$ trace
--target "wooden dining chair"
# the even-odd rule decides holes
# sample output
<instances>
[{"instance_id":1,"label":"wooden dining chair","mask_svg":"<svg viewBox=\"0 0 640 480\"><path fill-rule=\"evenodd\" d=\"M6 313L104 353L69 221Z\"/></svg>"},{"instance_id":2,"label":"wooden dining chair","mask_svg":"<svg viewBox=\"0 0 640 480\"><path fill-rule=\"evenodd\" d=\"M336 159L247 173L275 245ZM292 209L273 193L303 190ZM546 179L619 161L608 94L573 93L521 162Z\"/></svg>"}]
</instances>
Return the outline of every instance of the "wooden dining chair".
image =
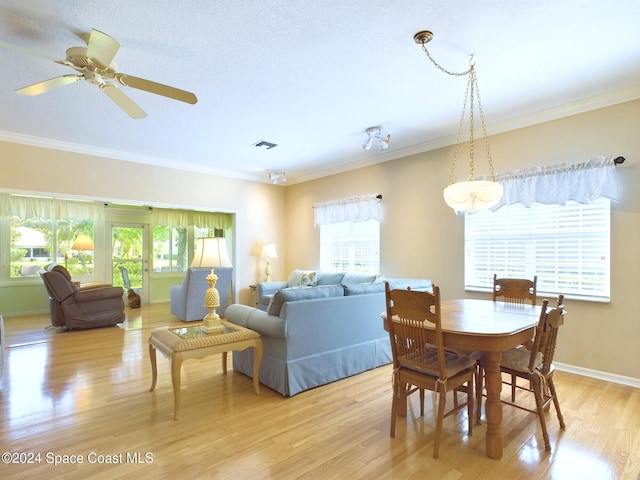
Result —
<instances>
[{"instance_id":1,"label":"wooden dining chair","mask_svg":"<svg viewBox=\"0 0 640 480\"><path fill-rule=\"evenodd\" d=\"M564 317L566 313L564 306L561 302L562 295L558 304L555 308L548 309L548 300L544 300L541 313L534 340L531 350L516 348L503 353L501 363L501 372L529 381L530 388L517 385L518 389L525 390L533 394L536 406L535 410L511 401L502 400L503 403L537 414L542 430L546 451L551 450L545 419L545 412L553 402L561 429L565 429L565 424L561 411L553 379L554 366L553 359L556 348L557 336L559 327L564 324Z\"/></svg>"},{"instance_id":2,"label":"wooden dining chair","mask_svg":"<svg viewBox=\"0 0 640 480\"><path fill-rule=\"evenodd\" d=\"M525 301L530 300L532 305L536 305L537 295L537 276L534 276L532 280L524 278L499 278L494 274L492 295L494 302L499 300L500 296L505 303L523 305ZM511 381L506 383L511 385L512 402L515 402L516 390L516 381L515 377L511 377ZM522 345L531 348L530 344Z\"/></svg>"},{"instance_id":3,"label":"wooden dining chair","mask_svg":"<svg viewBox=\"0 0 640 480\"><path fill-rule=\"evenodd\" d=\"M500 296L506 303L519 304L524 304L525 300L530 300L532 305L536 305L537 285L537 276L534 276L533 280L522 278L497 278L497 274L494 274L493 289L493 301L496 301Z\"/></svg>"},{"instance_id":4,"label":"wooden dining chair","mask_svg":"<svg viewBox=\"0 0 640 480\"><path fill-rule=\"evenodd\" d=\"M396 421L399 403L405 401L413 392L420 391L420 415L424 417L424 391L429 390L438 393L438 402L433 457L438 459L443 419L466 406L468 418L468 434L472 434L474 403L474 377L476 370L476 359L459 355L449 351L445 351L441 326L440 303L440 291L438 285L433 285L433 293L428 292L396 289L391 290L387 281L385 287L387 320L393 359L393 393L390 429L390 436L395 437ZM446 393L453 390L465 392L466 398L465 403L457 402L450 410L446 411Z\"/></svg>"}]
</instances>

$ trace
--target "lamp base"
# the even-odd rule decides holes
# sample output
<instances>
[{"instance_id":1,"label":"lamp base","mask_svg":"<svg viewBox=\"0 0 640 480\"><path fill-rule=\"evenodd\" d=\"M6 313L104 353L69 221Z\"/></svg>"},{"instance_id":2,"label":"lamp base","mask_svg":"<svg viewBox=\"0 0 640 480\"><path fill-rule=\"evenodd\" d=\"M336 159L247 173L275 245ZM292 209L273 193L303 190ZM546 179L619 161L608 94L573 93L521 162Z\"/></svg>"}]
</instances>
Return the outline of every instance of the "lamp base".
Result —
<instances>
[{"instance_id":1,"label":"lamp base","mask_svg":"<svg viewBox=\"0 0 640 480\"><path fill-rule=\"evenodd\" d=\"M205 316L203 325L200 329L207 334L221 333L225 330L221 323L220 316L216 313L215 309L220 306L219 298L219 294L215 286L218 277L212 270L211 274L207 276L207 280L209 287L205 293L205 306L210 312Z\"/></svg>"},{"instance_id":2,"label":"lamp base","mask_svg":"<svg viewBox=\"0 0 640 480\"><path fill-rule=\"evenodd\" d=\"M224 327L221 323L220 317L216 313L215 317L210 317L208 314L204 319L204 323L200 329L205 333L209 334L224 333Z\"/></svg>"},{"instance_id":3,"label":"lamp base","mask_svg":"<svg viewBox=\"0 0 640 480\"><path fill-rule=\"evenodd\" d=\"M270 258L267 257L266 260L265 270L266 282L271 282L271 265Z\"/></svg>"}]
</instances>

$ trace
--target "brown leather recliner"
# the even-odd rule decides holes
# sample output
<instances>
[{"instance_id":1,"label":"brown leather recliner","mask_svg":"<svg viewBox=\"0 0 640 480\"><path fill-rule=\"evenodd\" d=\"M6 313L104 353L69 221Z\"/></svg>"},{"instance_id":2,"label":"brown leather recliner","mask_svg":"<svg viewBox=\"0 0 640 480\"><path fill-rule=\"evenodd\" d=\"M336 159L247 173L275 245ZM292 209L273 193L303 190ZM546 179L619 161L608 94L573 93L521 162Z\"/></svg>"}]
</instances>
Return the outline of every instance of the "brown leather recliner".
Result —
<instances>
[{"instance_id":1,"label":"brown leather recliner","mask_svg":"<svg viewBox=\"0 0 640 480\"><path fill-rule=\"evenodd\" d=\"M69 273L63 266L57 265L49 271L43 271L41 275L49 295L51 310L51 322L53 326L64 327L71 329L87 329L114 325L125 320L123 293L122 287L114 287L109 285L95 286L87 288L80 288L72 281Z\"/></svg>"}]
</instances>

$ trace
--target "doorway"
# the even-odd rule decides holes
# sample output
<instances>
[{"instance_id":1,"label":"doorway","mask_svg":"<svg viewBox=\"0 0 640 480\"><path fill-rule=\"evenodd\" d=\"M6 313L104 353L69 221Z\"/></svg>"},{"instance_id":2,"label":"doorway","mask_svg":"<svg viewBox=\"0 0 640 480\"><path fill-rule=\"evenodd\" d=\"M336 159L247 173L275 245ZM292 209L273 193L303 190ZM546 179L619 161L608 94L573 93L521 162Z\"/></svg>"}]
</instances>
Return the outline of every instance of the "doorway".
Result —
<instances>
[{"instance_id":1,"label":"doorway","mask_svg":"<svg viewBox=\"0 0 640 480\"><path fill-rule=\"evenodd\" d=\"M111 225L111 261L112 285L121 286L125 289L125 295L130 288L140 295L142 304L149 303L149 278L148 225L118 223ZM125 284L128 279L129 285Z\"/></svg>"}]
</instances>

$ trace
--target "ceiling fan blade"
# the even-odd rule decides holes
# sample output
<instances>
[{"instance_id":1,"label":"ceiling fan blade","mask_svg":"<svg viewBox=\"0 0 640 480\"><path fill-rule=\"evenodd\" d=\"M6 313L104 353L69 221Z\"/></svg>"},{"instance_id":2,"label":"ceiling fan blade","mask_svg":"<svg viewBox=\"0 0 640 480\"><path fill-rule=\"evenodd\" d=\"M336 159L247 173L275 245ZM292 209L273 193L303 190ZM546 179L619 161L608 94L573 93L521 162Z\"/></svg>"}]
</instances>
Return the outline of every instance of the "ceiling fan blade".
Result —
<instances>
[{"instance_id":1,"label":"ceiling fan blade","mask_svg":"<svg viewBox=\"0 0 640 480\"><path fill-rule=\"evenodd\" d=\"M91 59L94 64L102 68L106 68L110 66L114 58L120 47L120 44L115 39L104 33L93 28L89 37L86 56Z\"/></svg>"},{"instance_id":2,"label":"ceiling fan blade","mask_svg":"<svg viewBox=\"0 0 640 480\"><path fill-rule=\"evenodd\" d=\"M55 88L77 82L83 79L83 75L76 75L70 74L39 82L16 90L16 93L31 96L42 94Z\"/></svg>"},{"instance_id":3,"label":"ceiling fan blade","mask_svg":"<svg viewBox=\"0 0 640 480\"><path fill-rule=\"evenodd\" d=\"M180 89L133 76L118 73L114 75L114 78L123 85L142 90L191 104L197 104L197 98L195 94Z\"/></svg>"},{"instance_id":4,"label":"ceiling fan blade","mask_svg":"<svg viewBox=\"0 0 640 480\"><path fill-rule=\"evenodd\" d=\"M147 116L147 114L121 90L116 85L109 83L100 84L100 89L106 94L123 110L132 118L137 119L143 118Z\"/></svg>"},{"instance_id":5,"label":"ceiling fan blade","mask_svg":"<svg viewBox=\"0 0 640 480\"><path fill-rule=\"evenodd\" d=\"M31 50L20 46L16 45L0 40L0 47L9 49L25 54L38 57L58 63L62 63L65 64L65 61L54 58Z\"/></svg>"}]
</instances>

